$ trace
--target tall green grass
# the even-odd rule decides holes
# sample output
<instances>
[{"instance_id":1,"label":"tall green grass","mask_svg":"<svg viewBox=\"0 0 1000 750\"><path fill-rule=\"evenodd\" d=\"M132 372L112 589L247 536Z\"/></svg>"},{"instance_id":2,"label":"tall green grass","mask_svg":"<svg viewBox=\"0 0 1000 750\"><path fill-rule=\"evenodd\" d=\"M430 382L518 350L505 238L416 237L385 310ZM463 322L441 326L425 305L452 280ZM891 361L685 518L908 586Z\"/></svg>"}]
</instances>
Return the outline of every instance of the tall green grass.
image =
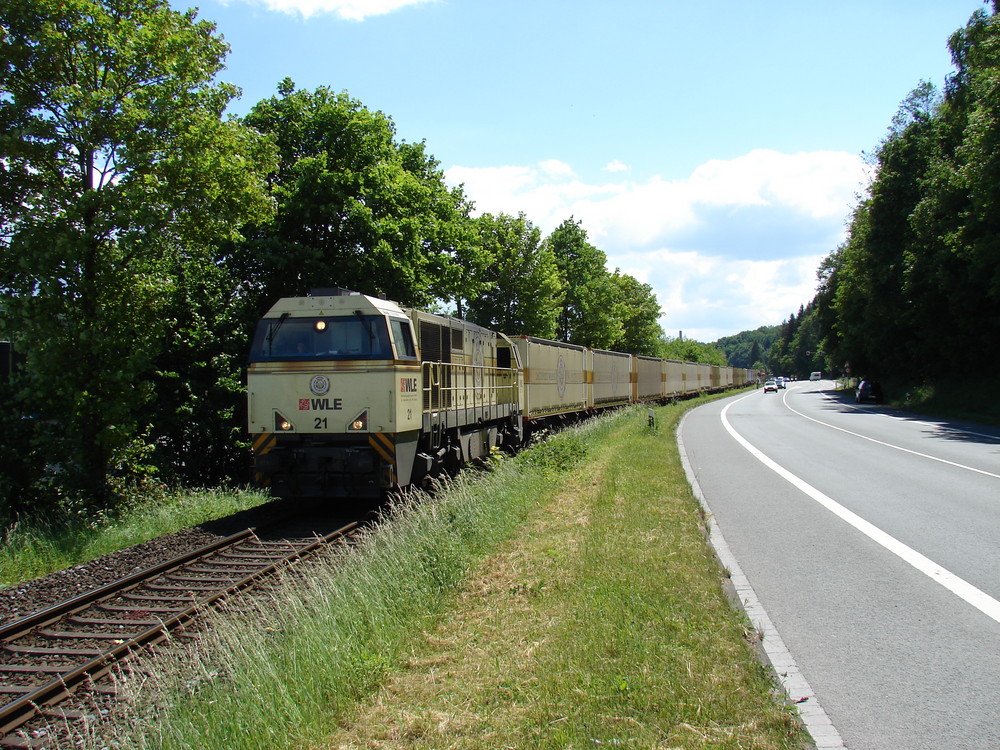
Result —
<instances>
[{"instance_id":1,"label":"tall green grass","mask_svg":"<svg viewBox=\"0 0 1000 750\"><path fill-rule=\"evenodd\" d=\"M994 385L990 377L974 375L965 377L939 378L916 383L898 378L889 379L884 383L886 400L889 405L935 418L977 422L992 425L1000 425L1000 402L994 396ZM838 389L854 391L858 383L858 378L841 378L838 382Z\"/></svg>"},{"instance_id":2,"label":"tall green grass","mask_svg":"<svg viewBox=\"0 0 1000 750\"><path fill-rule=\"evenodd\" d=\"M417 494L399 502L376 528L366 532L361 543L336 552L325 565L287 570L285 583L267 603L249 599L237 605L238 615L215 615L209 636L200 642L199 651L176 669L169 659L159 664L158 679L123 683L123 688L135 688L134 705L147 712L142 728L121 726L116 741L133 748L280 748L321 742L348 709L379 686L391 670L397 669L417 633L443 615L454 592L471 567L512 534L539 497L538 478L550 465L542 458L534 472L498 456L484 482L482 473L465 472L433 499Z\"/></svg>"},{"instance_id":3,"label":"tall green grass","mask_svg":"<svg viewBox=\"0 0 1000 750\"><path fill-rule=\"evenodd\" d=\"M83 563L142 542L262 504L270 499L261 492L242 490L203 490L199 491L157 492L135 501L117 512L95 515L67 510L60 515L44 519L18 520L3 530L0 548L0 585L11 585Z\"/></svg>"},{"instance_id":4,"label":"tall green grass","mask_svg":"<svg viewBox=\"0 0 1000 750\"><path fill-rule=\"evenodd\" d=\"M586 519L574 554L567 557L568 582L559 589L560 622L548 632L531 687L534 720L517 729L507 744L555 750L598 746L772 748L799 746L803 738L788 708L772 700L773 678L749 653L747 623L742 615L733 611L723 592L719 564L704 539L701 511L691 494L679 462L673 432L682 409L657 410L660 429L643 429L644 412L624 418L594 459L605 466L580 502Z\"/></svg>"},{"instance_id":5,"label":"tall green grass","mask_svg":"<svg viewBox=\"0 0 1000 750\"><path fill-rule=\"evenodd\" d=\"M92 747L249 749L254 748L580 748L596 746L714 748L796 748L804 739L788 707L773 697L775 682L756 659L745 638L751 625L728 605L721 587L722 572L704 540L700 511L677 460L673 428L684 406L657 409L660 429L647 428L645 411L630 411L563 432L515 458L498 458L489 471L465 473L433 499L414 497L399 504L360 544L337 552L326 561L285 571L283 584L269 596L249 595L212 617L208 633L197 645L166 653L140 676L120 679L127 710L112 732L93 738Z\"/></svg>"}]
</instances>

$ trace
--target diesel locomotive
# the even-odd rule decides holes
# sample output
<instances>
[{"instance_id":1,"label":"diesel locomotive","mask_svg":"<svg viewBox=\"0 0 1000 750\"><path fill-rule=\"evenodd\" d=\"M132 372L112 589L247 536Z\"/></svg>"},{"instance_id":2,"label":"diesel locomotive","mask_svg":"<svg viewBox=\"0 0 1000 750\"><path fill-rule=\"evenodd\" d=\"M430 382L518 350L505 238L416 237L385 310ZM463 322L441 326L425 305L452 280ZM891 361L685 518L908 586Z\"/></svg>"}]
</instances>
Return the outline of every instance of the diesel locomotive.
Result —
<instances>
[{"instance_id":1,"label":"diesel locomotive","mask_svg":"<svg viewBox=\"0 0 1000 750\"><path fill-rule=\"evenodd\" d=\"M656 402L750 383L751 371L631 355L524 336L508 336L455 317L432 314L347 290L316 290L309 296L280 299L259 321L250 352L248 371L248 424L253 446L255 483L284 498L375 497L453 470L498 448L515 450L540 426L631 403Z\"/></svg>"}]
</instances>

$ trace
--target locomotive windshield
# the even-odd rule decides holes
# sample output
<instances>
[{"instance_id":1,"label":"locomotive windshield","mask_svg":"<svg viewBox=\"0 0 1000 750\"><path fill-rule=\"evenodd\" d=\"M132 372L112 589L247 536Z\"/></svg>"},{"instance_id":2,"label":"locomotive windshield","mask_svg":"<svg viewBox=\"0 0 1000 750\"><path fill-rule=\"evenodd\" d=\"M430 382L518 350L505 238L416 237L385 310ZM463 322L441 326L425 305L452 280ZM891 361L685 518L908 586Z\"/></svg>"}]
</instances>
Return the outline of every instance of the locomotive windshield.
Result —
<instances>
[{"instance_id":1,"label":"locomotive windshield","mask_svg":"<svg viewBox=\"0 0 1000 750\"><path fill-rule=\"evenodd\" d=\"M261 320L258 325L250 356L250 362L287 361L377 359L394 359L391 345L385 317L358 314L351 316L312 318L290 317L270 318Z\"/></svg>"}]
</instances>

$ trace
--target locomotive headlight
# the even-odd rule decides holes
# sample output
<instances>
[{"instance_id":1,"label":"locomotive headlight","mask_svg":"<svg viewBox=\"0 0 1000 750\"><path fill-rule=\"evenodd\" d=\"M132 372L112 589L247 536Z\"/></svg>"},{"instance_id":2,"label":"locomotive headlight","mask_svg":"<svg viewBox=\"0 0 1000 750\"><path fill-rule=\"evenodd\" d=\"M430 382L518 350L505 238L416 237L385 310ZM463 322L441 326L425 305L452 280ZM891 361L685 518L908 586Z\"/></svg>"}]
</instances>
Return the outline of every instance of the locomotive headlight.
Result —
<instances>
[{"instance_id":1,"label":"locomotive headlight","mask_svg":"<svg viewBox=\"0 0 1000 750\"><path fill-rule=\"evenodd\" d=\"M315 330L320 332L325 331L327 323L323 320L317 320L315 323Z\"/></svg>"},{"instance_id":2,"label":"locomotive headlight","mask_svg":"<svg viewBox=\"0 0 1000 750\"><path fill-rule=\"evenodd\" d=\"M294 425L287 419L282 416L279 412L275 411L275 431L280 432L288 432L294 430Z\"/></svg>"},{"instance_id":3,"label":"locomotive headlight","mask_svg":"<svg viewBox=\"0 0 1000 750\"><path fill-rule=\"evenodd\" d=\"M365 410L348 425L348 431L363 431L367 429L368 425L368 410Z\"/></svg>"}]
</instances>

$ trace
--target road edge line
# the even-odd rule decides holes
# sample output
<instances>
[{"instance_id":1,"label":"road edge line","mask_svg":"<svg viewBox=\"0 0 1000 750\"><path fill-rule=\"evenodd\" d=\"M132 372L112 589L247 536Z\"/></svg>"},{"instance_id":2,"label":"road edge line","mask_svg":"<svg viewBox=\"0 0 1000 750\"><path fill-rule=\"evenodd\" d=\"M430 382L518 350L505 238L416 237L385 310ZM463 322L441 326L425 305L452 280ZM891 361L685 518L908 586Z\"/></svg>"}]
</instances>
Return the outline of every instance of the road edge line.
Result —
<instances>
[{"instance_id":1,"label":"road edge line","mask_svg":"<svg viewBox=\"0 0 1000 750\"><path fill-rule=\"evenodd\" d=\"M688 459L681 432L692 409L683 415L675 432L681 463L693 493L703 509L709 534L709 541L721 563L728 572L740 605L755 628L759 631L764 655L791 703L795 706L799 717L812 738L817 750L846 750L846 745L789 651L726 542Z\"/></svg>"}]
</instances>

